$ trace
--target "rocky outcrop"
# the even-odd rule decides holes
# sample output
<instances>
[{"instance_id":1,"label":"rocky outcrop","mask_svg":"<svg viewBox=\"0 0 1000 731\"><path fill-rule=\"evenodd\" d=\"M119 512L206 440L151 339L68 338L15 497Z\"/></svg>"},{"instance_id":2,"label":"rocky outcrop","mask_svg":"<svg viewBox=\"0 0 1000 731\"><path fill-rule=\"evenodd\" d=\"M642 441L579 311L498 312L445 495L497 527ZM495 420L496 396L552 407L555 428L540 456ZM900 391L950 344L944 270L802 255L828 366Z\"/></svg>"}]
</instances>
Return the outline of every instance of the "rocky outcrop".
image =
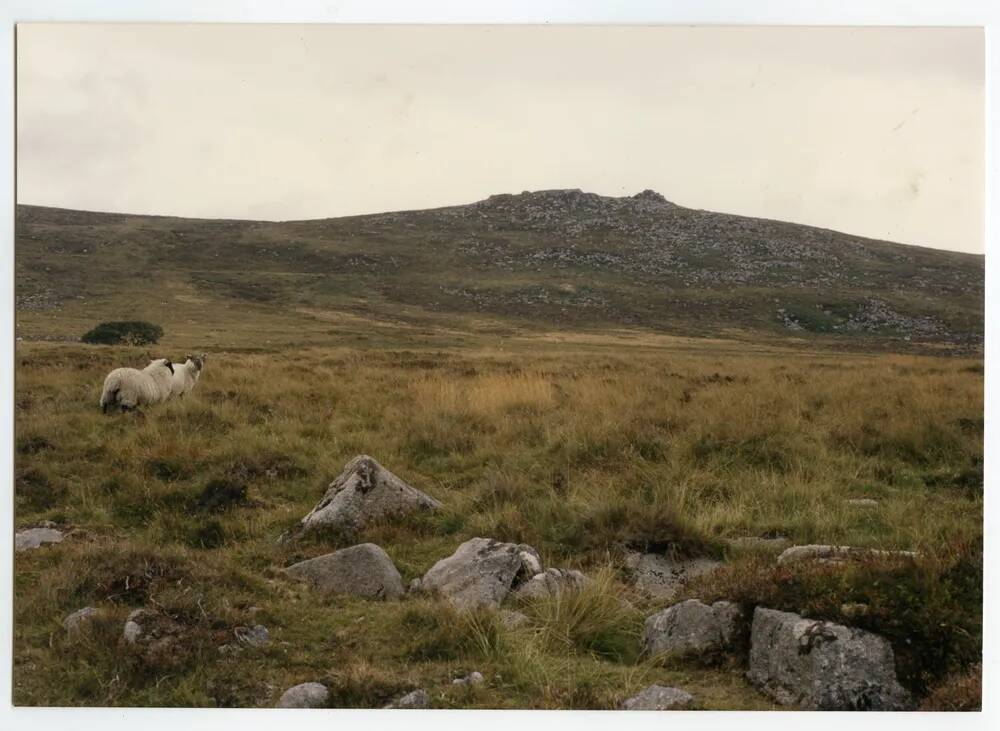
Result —
<instances>
[{"instance_id":1,"label":"rocky outcrop","mask_svg":"<svg viewBox=\"0 0 1000 731\"><path fill-rule=\"evenodd\" d=\"M297 563L285 569L285 573L293 578L305 581L318 588L336 593L347 594L373 599L394 599L403 595L404 589L401 576L389 556L377 544L365 543Z\"/></svg>"},{"instance_id":2,"label":"rocky outcrop","mask_svg":"<svg viewBox=\"0 0 1000 731\"><path fill-rule=\"evenodd\" d=\"M321 708L326 706L329 698L329 690L323 685L316 682L308 682L291 687L284 692L277 703L277 708Z\"/></svg>"},{"instance_id":3,"label":"rocky outcrop","mask_svg":"<svg viewBox=\"0 0 1000 731\"><path fill-rule=\"evenodd\" d=\"M850 560L861 560L873 558L890 558L913 559L918 557L918 553L910 551L891 551L845 546L819 545L801 545L787 548L777 558L777 563L787 563L796 561L811 560L827 563L840 563Z\"/></svg>"},{"instance_id":4,"label":"rocky outcrop","mask_svg":"<svg viewBox=\"0 0 1000 731\"><path fill-rule=\"evenodd\" d=\"M818 710L905 710L913 707L912 698L896 679L893 650L887 640L873 633L836 624L804 618L796 614L758 607L755 612L752 627L748 679L765 693L780 703Z\"/></svg>"},{"instance_id":5,"label":"rocky outcrop","mask_svg":"<svg viewBox=\"0 0 1000 731\"><path fill-rule=\"evenodd\" d=\"M692 599L672 606L647 618L644 629L644 652L651 656L666 654L689 655L697 654L703 655L723 652L736 649L741 639L746 623L741 609L735 603L720 601L709 606L697 600Z\"/></svg>"},{"instance_id":6,"label":"rocky outcrop","mask_svg":"<svg viewBox=\"0 0 1000 731\"><path fill-rule=\"evenodd\" d=\"M513 592L513 596L522 600L529 600L555 596L564 591L576 591L586 586L590 579L578 570L550 568L535 575Z\"/></svg>"},{"instance_id":7,"label":"rocky outcrop","mask_svg":"<svg viewBox=\"0 0 1000 731\"><path fill-rule=\"evenodd\" d=\"M64 539L65 535L62 531L49 527L39 527L24 530L17 532L15 536L15 551L19 552L38 548L44 544L59 543Z\"/></svg>"},{"instance_id":8,"label":"rocky outcrop","mask_svg":"<svg viewBox=\"0 0 1000 731\"><path fill-rule=\"evenodd\" d=\"M707 558L679 559L675 560L659 554L630 553L625 560L626 567L631 573L636 587L652 597L668 600L672 598L686 582L693 578L710 572L721 566L721 562Z\"/></svg>"},{"instance_id":9,"label":"rocky outcrop","mask_svg":"<svg viewBox=\"0 0 1000 731\"><path fill-rule=\"evenodd\" d=\"M294 530L282 536L282 540L289 540L319 527L331 527L351 531L359 529L371 521L392 515L399 515L424 510L437 510L442 506L437 500L414 488L386 469L370 456L360 455L350 461L339 476L330 484L324 496Z\"/></svg>"},{"instance_id":10,"label":"rocky outcrop","mask_svg":"<svg viewBox=\"0 0 1000 731\"><path fill-rule=\"evenodd\" d=\"M680 710L690 708L695 698L691 694L677 688L651 685L635 696L624 701L621 706L622 710L643 711L670 710Z\"/></svg>"},{"instance_id":11,"label":"rocky outcrop","mask_svg":"<svg viewBox=\"0 0 1000 731\"><path fill-rule=\"evenodd\" d=\"M511 591L516 589L542 570L540 558L534 549L523 544L503 543L492 539L474 538L460 545L454 554L437 562L423 577L419 585L420 590L439 594L461 610L481 607L498 607Z\"/></svg>"}]
</instances>

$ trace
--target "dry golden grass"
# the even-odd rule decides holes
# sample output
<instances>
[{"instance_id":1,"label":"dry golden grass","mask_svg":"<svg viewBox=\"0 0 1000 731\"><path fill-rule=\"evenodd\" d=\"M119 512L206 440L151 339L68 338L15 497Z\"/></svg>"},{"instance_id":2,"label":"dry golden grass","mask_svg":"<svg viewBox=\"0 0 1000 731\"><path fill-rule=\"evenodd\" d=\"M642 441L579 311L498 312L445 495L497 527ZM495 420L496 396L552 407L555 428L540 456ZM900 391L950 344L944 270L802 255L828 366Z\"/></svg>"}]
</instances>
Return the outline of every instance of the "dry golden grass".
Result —
<instances>
[{"instance_id":1,"label":"dry golden grass","mask_svg":"<svg viewBox=\"0 0 1000 731\"><path fill-rule=\"evenodd\" d=\"M918 550L942 558L940 575L981 552L983 387L981 360L750 350L727 343L517 341L471 347L301 347L252 354L213 346L205 373L192 397L133 415L104 417L97 406L102 377L112 366L140 363L142 355L129 349L19 343L16 397L16 524L23 527L48 519L80 530L63 544L17 557L15 593L15 701L27 704L269 705L291 683L325 678L343 705L374 705L419 684L443 707L614 707L640 683L685 684L710 708L770 707L742 681L739 668L648 667L627 652L650 605L637 599L637 615L617 611L607 597L627 592L618 563L624 545L653 545L733 557L733 592L760 578L754 560L726 548L725 538L781 534L798 543L823 542ZM549 565L578 567L601 578L594 593L536 609L536 632L508 632L485 617L459 626L433 622L443 607L413 599L383 604L317 596L280 578L282 565L341 545L320 540L289 549L273 540L309 510L346 461L364 452L446 504L441 514L372 527L360 537L383 545L408 582L469 537L480 535L533 544ZM194 653L189 663L167 673L132 667L119 657L113 629L129 608L156 601L189 621ZM114 620L100 631L107 642L67 644L60 619L86 603L107 608ZM928 623L946 608L957 627L978 613L973 596L925 596L928 572L910 581ZM267 651L220 656L217 635L258 620L269 627L277 642ZM205 509L198 498L213 479L245 488L246 500ZM473 669L488 675L486 687L460 692L449 679ZM823 579L802 579L811 592L830 589ZM141 592L118 590L124 578L140 580ZM845 500L875 497L877 507L857 507ZM199 342L177 342L174 358ZM941 657L940 674L955 658Z\"/></svg>"}]
</instances>

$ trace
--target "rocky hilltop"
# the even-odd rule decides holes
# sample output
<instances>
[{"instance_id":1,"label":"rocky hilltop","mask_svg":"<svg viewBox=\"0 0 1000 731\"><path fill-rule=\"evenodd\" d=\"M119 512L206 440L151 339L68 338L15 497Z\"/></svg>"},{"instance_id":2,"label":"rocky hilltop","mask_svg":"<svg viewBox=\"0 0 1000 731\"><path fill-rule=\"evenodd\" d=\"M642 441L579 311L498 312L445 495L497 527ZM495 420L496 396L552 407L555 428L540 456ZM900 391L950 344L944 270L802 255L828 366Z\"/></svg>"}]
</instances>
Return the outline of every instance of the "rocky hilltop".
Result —
<instances>
[{"instance_id":1,"label":"rocky hilltop","mask_svg":"<svg viewBox=\"0 0 1000 731\"><path fill-rule=\"evenodd\" d=\"M500 194L466 205L320 220L277 222L190 219L95 213L19 205L17 223L18 307L24 311L66 307L74 300L101 296L126 261L152 280L168 273L207 294L272 306L349 307L391 313L404 307L432 313L485 314L528 324L565 327L628 326L688 334L744 333L906 347L915 342L975 349L981 346L983 327L984 257L880 241L798 224L685 208L648 189L627 197L608 197L573 189Z\"/></svg>"}]
</instances>

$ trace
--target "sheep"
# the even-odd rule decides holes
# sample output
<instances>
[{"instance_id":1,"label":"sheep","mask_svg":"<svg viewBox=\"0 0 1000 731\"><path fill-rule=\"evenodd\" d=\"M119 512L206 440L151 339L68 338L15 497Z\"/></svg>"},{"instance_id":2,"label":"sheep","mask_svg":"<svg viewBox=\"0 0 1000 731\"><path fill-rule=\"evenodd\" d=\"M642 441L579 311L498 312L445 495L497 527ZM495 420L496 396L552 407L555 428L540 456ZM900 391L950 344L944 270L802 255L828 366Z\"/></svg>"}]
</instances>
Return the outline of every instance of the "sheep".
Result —
<instances>
[{"instance_id":1,"label":"sheep","mask_svg":"<svg viewBox=\"0 0 1000 731\"><path fill-rule=\"evenodd\" d=\"M182 365L175 367L171 382L171 396L176 397L182 397L193 389L199 378L204 365L207 354L203 353L198 356L193 356L189 355L185 356L185 361Z\"/></svg>"},{"instance_id":2,"label":"sheep","mask_svg":"<svg viewBox=\"0 0 1000 731\"><path fill-rule=\"evenodd\" d=\"M103 413L107 413L117 406L123 411L133 410L139 406L153 405L167 400L171 394L171 381L174 371L173 364L167 358L154 359L141 371L134 368L118 368L110 372L104 382L100 403Z\"/></svg>"}]
</instances>

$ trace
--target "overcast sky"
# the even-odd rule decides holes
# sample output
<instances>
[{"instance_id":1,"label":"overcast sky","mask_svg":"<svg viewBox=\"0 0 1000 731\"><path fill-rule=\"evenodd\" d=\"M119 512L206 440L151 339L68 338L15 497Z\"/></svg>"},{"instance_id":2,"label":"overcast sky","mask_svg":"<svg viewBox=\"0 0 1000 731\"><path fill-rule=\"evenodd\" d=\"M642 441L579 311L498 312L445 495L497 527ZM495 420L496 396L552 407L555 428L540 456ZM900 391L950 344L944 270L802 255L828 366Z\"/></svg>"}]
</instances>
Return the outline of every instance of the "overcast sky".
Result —
<instances>
[{"instance_id":1,"label":"overcast sky","mask_svg":"<svg viewBox=\"0 0 1000 731\"><path fill-rule=\"evenodd\" d=\"M907 243L981 253L983 249L984 121L984 36L976 29L637 27L102 25L21 24L17 34L18 202L108 211L280 220L336 216L466 203L497 193L552 188L578 188L607 195L628 195L650 187L683 206L794 221Z\"/></svg>"}]
</instances>

